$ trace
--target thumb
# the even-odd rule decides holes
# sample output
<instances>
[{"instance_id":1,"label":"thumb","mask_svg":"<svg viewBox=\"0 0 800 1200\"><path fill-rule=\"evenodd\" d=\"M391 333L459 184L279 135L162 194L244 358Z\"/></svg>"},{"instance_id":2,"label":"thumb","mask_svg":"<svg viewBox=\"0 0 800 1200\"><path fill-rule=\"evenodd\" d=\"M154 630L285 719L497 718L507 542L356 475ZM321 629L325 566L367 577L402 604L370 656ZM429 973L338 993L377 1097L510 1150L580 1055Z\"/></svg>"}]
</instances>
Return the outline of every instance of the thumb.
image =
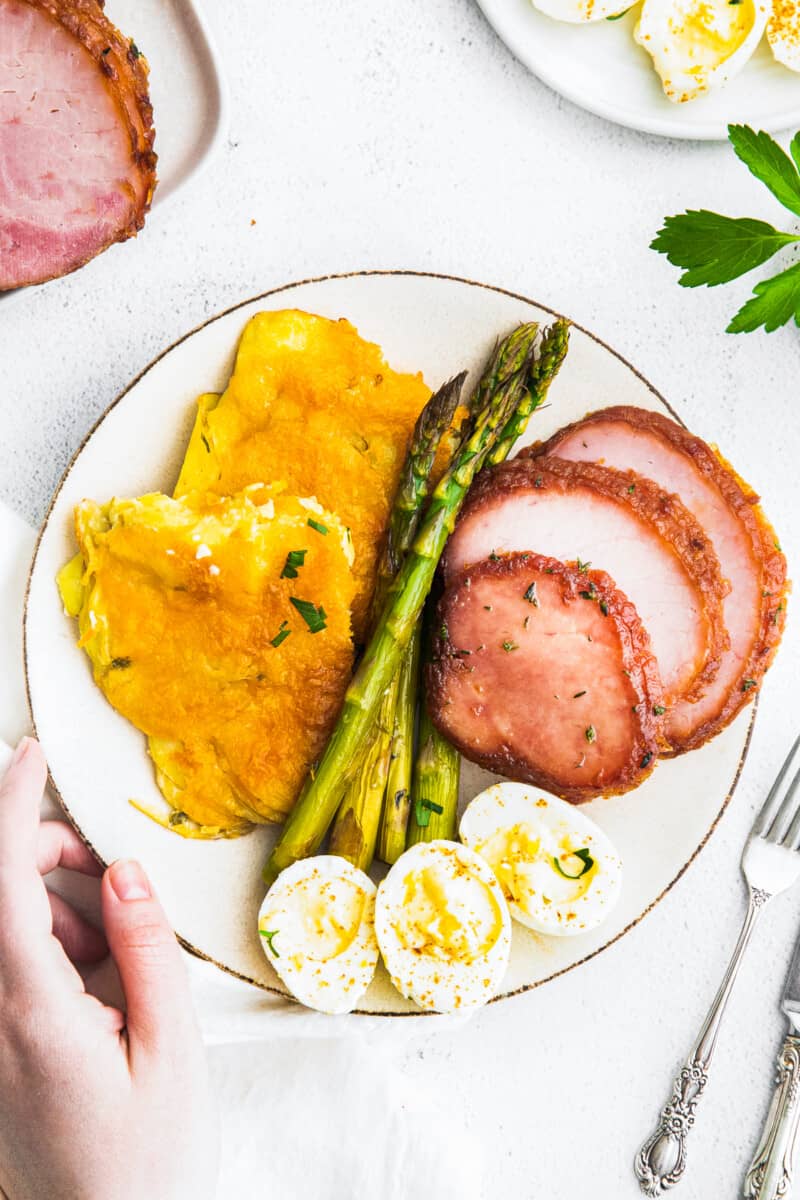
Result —
<instances>
[{"instance_id":1,"label":"thumb","mask_svg":"<svg viewBox=\"0 0 800 1200\"><path fill-rule=\"evenodd\" d=\"M118 970L126 1000L128 1037L132 1049L139 1047L155 1054L169 1042L173 1042L192 1021L192 1007L185 967L177 940L141 866L133 860L117 860L105 871L101 890L104 927L110 950Z\"/></svg>"}]
</instances>

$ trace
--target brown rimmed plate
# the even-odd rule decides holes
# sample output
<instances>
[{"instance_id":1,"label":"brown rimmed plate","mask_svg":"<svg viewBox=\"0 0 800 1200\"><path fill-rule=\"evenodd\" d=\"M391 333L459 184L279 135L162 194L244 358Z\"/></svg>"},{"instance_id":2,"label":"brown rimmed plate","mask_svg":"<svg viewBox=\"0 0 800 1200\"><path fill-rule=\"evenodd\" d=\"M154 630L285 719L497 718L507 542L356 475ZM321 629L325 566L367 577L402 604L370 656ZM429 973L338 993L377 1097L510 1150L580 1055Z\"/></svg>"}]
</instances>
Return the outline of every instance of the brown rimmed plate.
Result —
<instances>
[{"instance_id":1,"label":"brown rimmed plate","mask_svg":"<svg viewBox=\"0 0 800 1200\"><path fill-rule=\"evenodd\" d=\"M93 683L85 654L77 648L74 624L62 612L54 580L58 569L75 551L71 512L78 501L172 489L200 393L224 388L240 333L249 317L259 310L294 307L354 322L363 336L380 343L394 368L422 371L432 387L464 367L477 370L496 338L523 320L548 320L555 314L540 304L501 289L451 277L411 272L365 272L304 281L273 290L214 317L165 351L112 403L82 444L60 482L41 531L31 572L25 618L26 677L32 717L49 760L53 786L78 830L105 863L122 856L140 858L154 881L181 941L193 952L261 989L284 991L260 948L255 919L264 891L259 874L276 832L266 827L238 840L204 843L184 840L152 823L128 804L130 799L157 804L158 794L143 737L109 706ZM515 925L513 953L501 996L533 988L582 963L631 929L680 877L705 843L731 797L747 751L753 717L752 708L709 745L690 755L663 763L635 793L589 805L587 810L609 834L621 853L625 870L622 900L607 922L592 934L548 940ZM593 408L628 403L670 413L667 403L627 362L588 331L574 327L569 356L545 409L532 421L527 440L541 439ZM362 1012L401 1015L418 1011L396 993L385 974L380 971L362 1003ZM493 778L467 763L463 774L462 801L469 799Z\"/></svg>"}]
</instances>

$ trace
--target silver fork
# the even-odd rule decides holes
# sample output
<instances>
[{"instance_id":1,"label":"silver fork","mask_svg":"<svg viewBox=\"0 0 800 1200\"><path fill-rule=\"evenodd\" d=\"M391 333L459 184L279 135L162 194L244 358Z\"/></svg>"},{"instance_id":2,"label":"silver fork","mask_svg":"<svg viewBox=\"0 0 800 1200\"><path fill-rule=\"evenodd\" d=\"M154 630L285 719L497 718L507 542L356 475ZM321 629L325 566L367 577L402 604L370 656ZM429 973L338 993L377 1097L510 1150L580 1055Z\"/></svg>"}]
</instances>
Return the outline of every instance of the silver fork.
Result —
<instances>
[{"instance_id":1,"label":"silver fork","mask_svg":"<svg viewBox=\"0 0 800 1200\"><path fill-rule=\"evenodd\" d=\"M797 794L800 780L800 740L799 735L776 778L745 844L741 864L749 895L747 914L729 966L692 1050L674 1081L671 1098L661 1112L657 1126L638 1152L634 1165L641 1189L647 1196L656 1197L680 1181L686 1167L686 1139L695 1117L695 1110L708 1081L708 1072L728 1001L746 950L758 920L768 902L795 882L800 872L800 798ZM797 772L788 780L793 768Z\"/></svg>"}]
</instances>

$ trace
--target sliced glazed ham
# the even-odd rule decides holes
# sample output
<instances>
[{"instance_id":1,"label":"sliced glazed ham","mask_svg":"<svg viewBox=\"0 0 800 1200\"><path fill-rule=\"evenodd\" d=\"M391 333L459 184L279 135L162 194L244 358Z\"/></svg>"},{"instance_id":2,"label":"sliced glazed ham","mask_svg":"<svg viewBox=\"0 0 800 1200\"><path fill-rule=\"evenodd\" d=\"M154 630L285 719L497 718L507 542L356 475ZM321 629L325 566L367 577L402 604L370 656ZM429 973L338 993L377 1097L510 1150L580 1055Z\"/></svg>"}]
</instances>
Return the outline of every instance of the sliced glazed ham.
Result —
<instances>
[{"instance_id":1,"label":"sliced glazed ham","mask_svg":"<svg viewBox=\"0 0 800 1200\"><path fill-rule=\"evenodd\" d=\"M0 291L40 282L75 270L114 242L130 237L142 227L155 184L154 130L147 86L147 66L134 44L114 29L96 0L0 0Z\"/></svg>"},{"instance_id":2,"label":"sliced glazed ham","mask_svg":"<svg viewBox=\"0 0 800 1200\"><path fill-rule=\"evenodd\" d=\"M723 618L723 600L726 590L715 553L705 533L679 500L643 477L590 463L575 463L553 458L518 458L481 474L469 495L445 554L444 569L446 583L467 567L495 553L528 551L571 562L592 563L606 571L634 606L650 636L663 683L666 704L700 696L714 678L728 640Z\"/></svg>"},{"instance_id":3,"label":"sliced glazed ham","mask_svg":"<svg viewBox=\"0 0 800 1200\"><path fill-rule=\"evenodd\" d=\"M493 771L540 786L576 803L635 787L653 768L659 749L661 689L658 671L647 634L633 606L604 573L580 569L537 554L515 553L483 561L455 576L440 600L432 661L427 668L427 692L430 715L442 734L468 758ZM595 600L586 602L589 589Z\"/></svg>"},{"instance_id":4,"label":"sliced glazed ham","mask_svg":"<svg viewBox=\"0 0 800 1200\"><path fill-rule=\"evenodd\" d=\"M758 505L758 497L707 444L661 414L633 407L620 406L599 411L564 429L531 453L631 469L649 478L666 491L677 494L703 528L713 544L730 591L724 602L724 618L731 644L722 656L719 672L696 703L678 700L669 709L666 720L667 735L675 746L685 750L696 747L721 730L754 697L779 645L785 619L786 563L774 533Z\"/></svg>"}]
</instances>

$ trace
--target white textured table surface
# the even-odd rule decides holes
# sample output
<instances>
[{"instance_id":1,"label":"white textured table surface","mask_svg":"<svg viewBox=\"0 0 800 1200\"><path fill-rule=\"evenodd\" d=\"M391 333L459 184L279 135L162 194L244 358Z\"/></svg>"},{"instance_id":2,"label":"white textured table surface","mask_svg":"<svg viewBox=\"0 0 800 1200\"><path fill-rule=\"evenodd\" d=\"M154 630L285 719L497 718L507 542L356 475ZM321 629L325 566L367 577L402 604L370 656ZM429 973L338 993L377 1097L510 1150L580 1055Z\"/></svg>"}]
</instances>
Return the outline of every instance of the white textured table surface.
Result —
<instances>
[{"instance_id":1,"label":"white textured table surface","mask_svg":"<svg viewBox=\"0 0 800 1200\"><path fill-rule=\"evenodd\" d=\"M151 358L185 330L234 301L293 278L361 268L407 267L455 273L524 292L572 316L615 346L661 390L694 430L715 440L761 491L796 573L800 555L798 371L800 352L797 329L732 339L721 331L749 290L747 282L714 292L680 290L673 270L647 247L663 216L696 205L779 220L778 210L725 147L664 142L609 126L563 102L526 73L495 38L470 0L384 0L380 5L242 0L208 13L227 64L232 94L231 140L213 169L130 245L115 248L77 275L32 292L0 311L1 413L0 492L23 516L38 521L68 457L99 412ZM735 801L696 864L642 925L593 962L531 994L488 1009L458 1033L423 1036L398 1052L408 1079L447 1110L459 1110L484 1160L486 1198L621 1200L638 1195L629 1166L716 987L744 911L737 856L752 813L798 726L798 623L793 614L781 655L766 684L751 751ZM689 1175L678 1193L689 1200L734 1198L764 1115L781 1028L776 1005L800 908L798 893L774 902L746 965L691 1142ZM227 1110L223 1198L243 1196L258 1177L269 1190L269 1108L270 1046L212 1050L213 1066ZM331 1117L352 1135L336 1102L336 1082L320 1077L320 1088L331 1088Z\"/></svg>"}]
</instances>

